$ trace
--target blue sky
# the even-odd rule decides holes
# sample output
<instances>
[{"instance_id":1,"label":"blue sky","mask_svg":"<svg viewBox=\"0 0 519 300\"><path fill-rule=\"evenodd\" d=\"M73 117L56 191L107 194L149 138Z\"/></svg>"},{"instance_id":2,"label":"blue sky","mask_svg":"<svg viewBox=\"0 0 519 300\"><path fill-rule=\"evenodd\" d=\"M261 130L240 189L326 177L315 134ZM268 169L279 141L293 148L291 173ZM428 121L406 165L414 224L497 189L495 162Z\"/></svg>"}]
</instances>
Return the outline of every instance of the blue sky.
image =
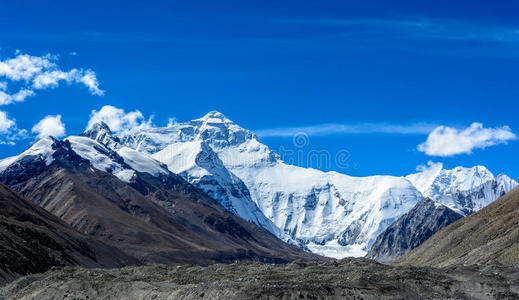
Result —
<instances>
[{"instance_id":1,"label":"blue sky","mask_svg":"<svg viewBox=\"0 0 519 300\"><path fill-rule=\"evenodd\" d=\"M85 127L92 111L109 104L130 111L139 110L147 118L153 114L153 124L164 126L172 117L181 122L200 117L212 110L217 110L244 127L258 132L265 143L275 150L284 149L301 150L293 145L293 133L308 133L308 144L301 151L327 150L333 155L347 149L349 154L347 167L335 164L320 167L360 176L378 174L407 175L428 161L443 162L447 167L485 165L496 174L502 172L518 179L519 142L510 136L518 132L519 24L519 4L508 1L340 1L137 1L52 1L2 1L0 15L0 62L24 53L38 58L50 53L61 71L78 70L68 84L39 89L24 101L0 106L10 119L15 119L17 129L28 129L27 137L16 140L16 145L0 145L1 157L17 154L33 142L36 134L30 130L43 117L59 115L66 126L66 134L79 134ZM465 131L476 147L465 146L450 156L441 156L433 144L428 152L419 148L437 126L447 126L456 133L437 132L436 146L456 144ZM89 70L95 73L102 95L96 95L81 78ZM14 91L23 87L25 81L7 82ZM473 122L483 123L482 128L466 131Z\"/></svg>"}]
</instances>

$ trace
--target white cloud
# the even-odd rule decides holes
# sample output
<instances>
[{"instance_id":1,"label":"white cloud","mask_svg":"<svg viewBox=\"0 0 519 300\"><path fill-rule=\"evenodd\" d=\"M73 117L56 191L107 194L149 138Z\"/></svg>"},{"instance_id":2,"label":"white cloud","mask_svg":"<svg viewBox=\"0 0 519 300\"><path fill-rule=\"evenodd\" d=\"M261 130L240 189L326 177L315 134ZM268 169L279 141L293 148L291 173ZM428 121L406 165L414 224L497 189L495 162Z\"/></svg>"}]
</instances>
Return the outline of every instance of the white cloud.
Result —
<instances>
[{"instance_id":1,"label":"white cloud","mask_svg":"<svg viewBox=\"0 0 519 300\"><path fill-rule=\"evenodd\" d=\"M59 70L49 71L43 72L34 77L32 85L35 89L40 89L53 88L58 87L60 81L64 81L70 84L73 81L77 78L78 74L78 69L73 69L67 72Z\"/></svg>"},{"instance_id":2,"label":"white cloud","mask_svg":"<svg viewBox=\"0 0 519 300\"><path fill-rule=\"evenodd\" d=\"M0 145L14 145L16 140L24 139L28 137L27 131L22 129L18 129L15 120L8 117L7 112L3 111L0 111Z\"/></svg>"},{"instance_id":3,"label":"white cloud","mask_svg":"<svg viewBox=\"0 0 519 300\"><path fill-rule=\"evenodd\" d=\"M31 56L18 50L14 53L16 57L0 60L0 106L24 101L29 97L35 96L37 90L56 88L63 83L70 85L75 84L85 86L92 95L103 95L104 91L99 88L99 82L94 71L86 69L73 68L69 70L62 70L58 64L58 56L54 56L49 54L41 56ZM16 140L28 138L27 130L18 129L14 120L8 118L6 112L0 111L0 144L13 144ZM61 120L61 116L48 116L42 120L32 128L32 132L36 133L39 138L46 136L52 136L59 137L65 135L65 127Z\"/></svg>"},{"instance_id":4,"label":"white cloud","mask_svg":"<svg viewBox=\"0 0 519 300\"><path fill-rule=\"evenodd\" d=\"M416 171L421 172L426 172L434 170L442 169L443 167L443 163L439 162L434 162L430 160L429 160L426 165L419 165L416 167Z\"/></svg>"},{"instance_id":5,"label":"white cloud","mask_svg":"<svg viewBox=\"0 0 519 300\"><path fill-rule=\"evenodd\" d=\"M4 134L9 132L16 124L17 123L13 120L8 118L7 113L4 111L0 111L0 133L2 133Z\"/></svg>"},{"instance_id":6,"label":"white cloud","mask_svg":"<svg viewBox=\"0 0 519 300\"><path fill-rule=\"evenodd\" d=\"M36 76L33 80L32 88L38 89L55 88L59 86L59 82L62 81L66 82L68 84L76 83L80 83L86 86L89 90L91 94L101 96L105 92L99 89L99 83L95 74L93 71L89 70L84 71L76 69L72 69L66 72L58 70L44 72Z\"/></svg>"},{"instance_id":7,"label":"white cloud","mask_svg":"<svg viewBox=\"0 0 519 300\"><path fill-rule=\"evenodd\" d=\"M5 92L0 90L0 105L7 105L16 102L20 102L24 101L27 97L33 96L35 95L34 91L27 89L23 89L14 94L10 94L6 93Z\"/></svg>"},{"instance_id":8,"label":"white cloud","mask_svg":"<svg viewBox=\"0 0 519 300\"><path fill-rule=\"evenodd\" d=\"M89 127L94 124L102 121L102 122L106 123L113 132L120 133L128 132L140 129L152 127L151 122L152 118L145 120L143 114L138 110L131 112L126 113L124 110L110 105L104 105L99 111L93 110L89 121L88 126Z\"/></svg>"},{"instance_id":9,"label":"white cloud","mask_svg":"<svg viewBox=\"0 0 519 300\"><path fill-rule=\"evenodd\" d=\"M42 138L50 136L55 137L60 137L65 135L65 124L61 120L61 115L55 116L47 116L32 127L32 133L36 133L38 138Z\"/></svg>"},{"instance_id":10,"label":"white cloud","mask_svg":"<svg viewBox=\"0 0 519 300\"><path fill-rule=\"evenodd\" d=\"M516 135L511 130L508 126L496 128L484 128L482 123L472 123L469 128L460 129L444 126L439 126L430 133L426 141L418 146L418 150L430 156L452 156L458 154L469 154L475 149L481 149L500 144L504 144L511 140L516 139Z\"/></svg>"},{"instance_id":11,"label":"white cloud","mask_svg":"<svg viewBox=\"0 0 519 300\"><path fill-rule=\"evenodd\" d=\"M0 76L21 86L19 91L15 93L9 92L5 81L0 82L0 105L5 105L17 102L23 101L29 96L35 95L34 90L40 89L57 88L62 81L68 84L81 84L88 88L89 92L93 95L103 95L104 91L99 88L99 82L95 73L89 69L85 70L76 68L66 71L61 70L57 63L58 56L46 55L40 57L17 53L16 57L0 61Z\"/></svg>"},{"instance_id":12,"label":"white cloud","mask_svg":"<svg viewBox=\"0 0 519 300\"><path fill-rule=\"evenodd\" d=\"M420 124L410 124L406 125L382 123L361 123L359 124L324 124L302 127L295 127L279 128L259 130L255 131L256 134L261 137L290 137L302 132L310 136L323 136L337 134L371 134L375 133L392 134L428 134L437 126L435 125L422 123Z\"/></svg>"},{"instance_id":13,"label":"white cloud","mask_svg":"<svg viewBox=\"0 0 519 300\"><path fill-rule=\"evenodd\" d=\"M25 54L19 54L14 58L8 59L0 62L0 76L3 76L13 81L18 81L23 80L28 81L41 72L46 69L50 69L57 68L57 65L53 62L57 58L53 56L47 55L40 57L32 56Z\"/></svg>"},{"instance_id":14,"label":"white cloud","mask_svg":"<svg viewBox=\"0 0 519 300\"><path fill-rule=\"evenodd\" d=\"M80 82L87 86L89 90L93 95L97 95L99 96L104 95L104 91L99 89L99 83L95 73L91 70L86 70L79 79L78 82Z\"/></svg>"}]
</instances>

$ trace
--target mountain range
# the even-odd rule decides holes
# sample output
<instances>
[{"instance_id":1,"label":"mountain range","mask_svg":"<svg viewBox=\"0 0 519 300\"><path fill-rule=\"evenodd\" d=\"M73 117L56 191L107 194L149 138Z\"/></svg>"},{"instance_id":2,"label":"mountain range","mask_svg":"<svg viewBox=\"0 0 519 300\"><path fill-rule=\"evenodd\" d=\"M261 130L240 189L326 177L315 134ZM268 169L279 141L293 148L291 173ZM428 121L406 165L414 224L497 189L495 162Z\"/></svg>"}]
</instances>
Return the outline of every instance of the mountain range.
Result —
<instances>
[{"instance_id":1,"label":"mountain range","mask_svg":"<svg viewBox=\"0 0 519 300\"><path fill-rule=\"evenodd\" d=\"M242 219L228 211L209 196L170 171L162 164L146 155L116 143L118 139L106 131L106 146L89 137L100 130L88 130L80 136L71 136L61 141L50 137L40 140L20 155L2 160L0 164L0 181L33 202L67 223L82 234L86 234L122 251L142 263L190 263L208 264L216 262L231 262L244 259L271 262L283 262L298 259L319 259L319 257L303 251L280 240L266 230ZM101 124L98 129L108 130L105 125Z\"/></svg>"},{"instance_id":2,"label":"mountain range","mask_svg":"<svg viewBox=\"0 0 519 300\"><path fill-rule=\"evenodd\" d=\"M0 181L57 216L81 232L99 237L110 244L126 243L126 252L145 262L189 261L194 256L207 263L239 257L280 260L307 255L286 245L283 241L308 251L329 257L364 256L376 241L378 236L414 208L426 197L437 207L445 207L462 216L470 215L510 191L518 183L504 174L495 176L484 167L444 169L441 164L432 164L419 172L405 177L389 176L354 177L334 172L326 172L287 164L252 132L241 127L214 110L200 119L184 123L176 123L162 128L150 127L115 135L104 122L93 123L79 136L70 136L61 141L49 137L39 141L23 153L0 161ZM448 224L442 223L428 228L432 232ZM278 249L266 248L265 243L276 244Z\"/></svg>"},{"instance_id":3,"label":"mountain range","mask_svg":"<svg viewBox=\"0 0 519 300\"><path fill-rule=\"evenodd\" d=\"M378 235L425 197L448 207L463 215L467 215L474 212L495 200L516 186L517 182L503 174L496 177L484 167L444 169L441 164L435 164L407 177L383 176L354 177L334 172L326 172L287 164L252 132L241 127L214 110L201 118L189 122L172 124L168 127L143 129L124 134L120 137L121 143L132 149L149 155L168 166L169 170L179 175L213 197L230 211L265 228L280 238L322 255L340 258L347 256L364 256L371 247Z\"/></svg>"}]
</instances>

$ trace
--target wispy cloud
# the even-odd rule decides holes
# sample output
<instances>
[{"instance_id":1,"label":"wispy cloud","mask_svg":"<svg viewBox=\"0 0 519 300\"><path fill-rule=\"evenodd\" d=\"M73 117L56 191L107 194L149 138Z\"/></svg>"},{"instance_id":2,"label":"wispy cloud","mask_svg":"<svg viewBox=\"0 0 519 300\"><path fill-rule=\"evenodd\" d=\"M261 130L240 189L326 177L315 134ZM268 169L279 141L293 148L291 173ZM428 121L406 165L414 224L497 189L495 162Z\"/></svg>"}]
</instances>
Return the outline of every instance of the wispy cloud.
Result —
<instances>
[{"instance_id":1,"label":"wispy cloud","mask_svg":"<svg viewBox=\"0 0 519 300\"><path fill-rule=\"evenodd\" d=\"M72 32L56 32L52 33L44 32L36 33L32 32L23 34L8 32L0 32L0 37L7 39L24 40L29 40L65 42L76 41L88 43L117 44L151 43L168 44L187 44L204 45L210 43L225 44L221 40L225 38L227 42L231 38L219 37L203 37L181 36L165 33L129 31L121 32L100 32L78 31ZM71 57L79 54L76 51L68 53Z\"/></svg>"},{"instance_id":2,"label":"wispy cloud","mask_svg":"<svg viewBox=\"0 0 519 300\"><path fill-rule=\"evenodd\" d=\"M395 34L402 38L425 39L447 40L484 41L489 41L507 43L519 43L519 27L510 27L490 25L484 25L453 20L427 18L405 19L380 19L368 18L366 19L295 19L283 20L284 22L301 25L322 26L334 27L343 29L342 33L351 33L366 34L370 33L389 34Z\"/></svg>"},{"instance_id":3,"label":"wispy cloud","mask_svg":"<svg viewBox=\"0 0 519 300\"><path fill-rule=\"evenodd\" d=\"M380 123L360 123L358 124L324 124L301 127L293 127L277 128L257 130L254 132L261 137L289 137L301 133L311 136L323 136L341 134L391 134L414 135L427 135L438 126L434 124L422 123L408 124L404 125L400 124Z\"/></svg>"},{"instance_id":4,"label":"wispy cloud","mask_svg":"<svg viewBox=\"0 0 519 300\"><path fill-rule=\"evenodd\" d=\"M334 49L342 51L363 52L371 50L387 50L428 55L454 56L463 58L486 57L510 57L515 58L519 57L519 26L481 24L457 20L425 18L408 18L383 19L379 18L349 19L286 19L277 21L285 24L289 24L298 29L304 28L309 34L304 37L298 36L291 43L303 44L307 47L312 47L328 51ZM291 39L282 39L281 43L290 43ZM334 48L329 48L332 43ZM314 44L308 44L311 40Z\"/></svg>"}]
</instances>

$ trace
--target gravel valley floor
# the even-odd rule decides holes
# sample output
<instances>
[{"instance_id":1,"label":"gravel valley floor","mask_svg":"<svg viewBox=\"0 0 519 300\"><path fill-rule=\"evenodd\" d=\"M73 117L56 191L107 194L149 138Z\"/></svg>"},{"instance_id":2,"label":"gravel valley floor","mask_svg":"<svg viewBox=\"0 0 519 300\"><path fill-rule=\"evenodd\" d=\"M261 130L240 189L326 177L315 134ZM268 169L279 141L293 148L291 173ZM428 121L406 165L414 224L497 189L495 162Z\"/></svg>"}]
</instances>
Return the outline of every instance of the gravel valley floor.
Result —
<instances>
[{"instance_id":1,"label":"gravel valley floor","mask_svg":"<svg viewBox=\"0 0 519 300\"><path fill-rule=\"evenodd\" d=\"M56 268L46 273L26 276L0 288L0 299L211 299L519 299L519 269L494 265L471 267L452 267L440 269L392 266L381 264L365 259L345 259L321 263L303 263L296 262L284 265L277 265L249 262L241 262L228 265L218 264L205 267L189 265L172 266L154 265L116 269L89 269L76 267Z\"/></svg>"}]
</instances>

